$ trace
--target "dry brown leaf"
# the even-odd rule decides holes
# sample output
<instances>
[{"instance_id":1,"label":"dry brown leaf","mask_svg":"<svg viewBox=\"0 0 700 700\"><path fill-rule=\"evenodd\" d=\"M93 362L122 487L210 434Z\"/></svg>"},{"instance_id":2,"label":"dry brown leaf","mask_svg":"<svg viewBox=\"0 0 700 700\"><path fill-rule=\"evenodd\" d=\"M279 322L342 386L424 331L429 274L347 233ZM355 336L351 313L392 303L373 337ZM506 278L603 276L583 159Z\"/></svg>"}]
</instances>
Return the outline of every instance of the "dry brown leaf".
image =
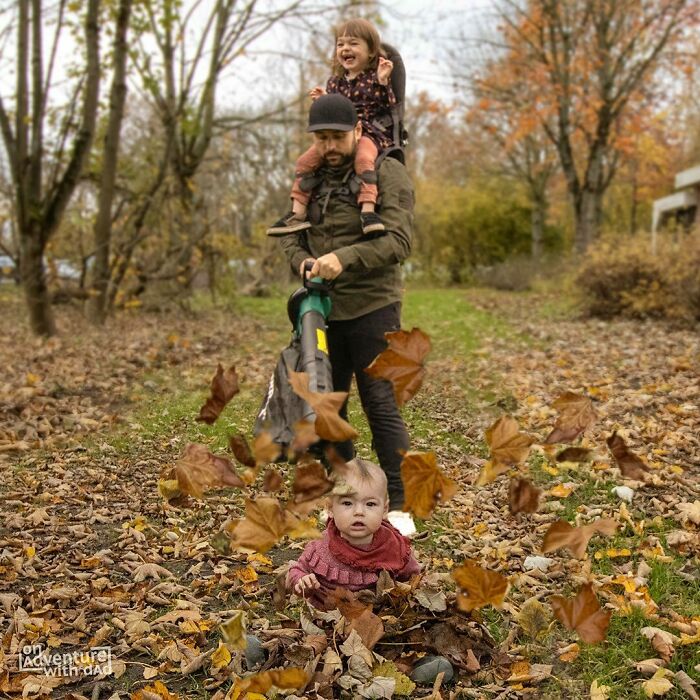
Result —
<instances>
[{"instance_id":1,"label":"dry brown leaf","mask_svg":"<svg viewBox=\"0 0 700 700\"><path fill-rule=\"evenodd\" d=\"M273 468L269 468L265 473L263 480L263 490L270 492L275 492L281 489L283 482L283 478L279 472Z\"/></svg>"},{"instance_id":2,"label":"dry brown leaf","mask_svg":"<svg viewBox=\"0 0 700 700\"><path fill-rule=\"evenodd\" d=\"M605 640L611 615L611 611L603 611L600 607L597 599L592 589L592 583L582 585L575 598L569 599L559 596L551 596L550 603L555 615L562 624L569 629L576 631L584 642L593 644Z\"/></svg>"},{"instance_id":3,"label":"dry brown leaf","mask_svg":"<svg viewBox=\"0 0 700 700\"><path fill-rule=\"evenodd\" d=\"M237 679L236 686L244 693L255 693L266 694L273 686L282 689L299 689L304 687L308 681L308 674L301 668L292 667L279 670L266 671L249 677L244 679Z\"/></svg>"},{"instance_id":4,"label":"dry brown leaf","mask_svg":"<svg viewBox=\"0 0 700 700\"><path fill-rule=\"evenodd\" d=\"M504 465L516 465L526 461L533 439L529 436L520 432L518 422L510 416L503 416L487 429L485 437L491 451L490 455L493 462Z\"/></svg>"},{"instance_id":5,"label":"dry brown leaf","mask_svg":"<svg viewBox=\"0 0 700 700\"><path fill-rule=\"evenodd\" d=\"M407 452L404 456L401 465L401 476L404 487L405 499L403 510L412 512L416 516L423 519L429 518L438 502L445 503L455 495L459 488L459 484L445 476L438 466L435 453Z\"/></svg>"},{"instance_id":6,"label":"dry brown leaf","mask_svg":"<svg viewBox=\"0 0 700 700\"><path fill-rule=\"evenodd\" d=\"M229 446L231 451L238 462L243 466L250 468L255 468L256 462L246 439L242 434L229 436Z\"/></svg>"},{"instance_id":7,"label":"dry brown leaf","mask_svg":"<svg viewBox=\"0 0 700 700\"><path fill-rule=\"evenodd\" d=\"M328 477L325 467L319 462L314 460L310 462L302 463L296 465L294 479L292 486L293 502L297 504L315 501L328 493L332 490L334 483Z\"/></svg>"},{"instance_id":8,"label":"dry brown leaf","mask_svg":"<svg viewBox=\"0 0 700 700\"><path fill-rule=\"evenodd\" d=\"M212 488L229 486L236 487L241 487L245 485L243 481L227 458L215 455L205 446L197 443L191 443L186 446L183 456L175 464L175 474L181 492L200 499L204 492Z\"/></svg>"},{"instance_id":9,"label":"dry brown leaf","mask_svg":"<svg viewBox=\"0 0 700 700\"><path fill-rule=\"evenodd\" d=\"M648 469L645 463L635 454L628 448L623 438L616 433L618 432L614 432L606 441L616 463L624 477L637 480L644 480Z\"/></svg>"},{"instance_id":10,"label":"dry brown leaf","mask_svg":"<svg viewBox=\"0 0 700 700\"><path fill-rule=\"evenodd\" d=\"M410 332L402 330L384 333L388 343L387 349L380 353L364 371L371 376L378 379L386 379L392 383L397 405L400 407L414 396L421 386L425 373L424 362L431 349L431 343L427 334L417 328L413 328Z\"/></svg>"},{"instance_id":11,"label":"dry brown leaf","mask_svg":"<svg viewBox=\"0 0 700 700\"><path fill-rule=\"evenodd\" d=\"M316 432L314 423L306 420L300 420L295 423L293 427L294 431L294 436L289 447L289 457L290 461L296 460L307 451L310 447L318 442L320 438Z\"/></svg>"},{"instance_id":12,"label":"dry brown leaf","mask_svg":"<svg viewBox=\"0 0 700 700\"><path fill-rule=\"evenodd\" d=\"M202 407L196 420L202 422L209 424L213 424L218 418L224 408L235 394L239 393L238 377L234 365L225 371L220 363L216 373L211 382L211 394Z\"/></svg>"},{"instance_id":13,"label":"dry brown leaf","mask_svg":"<svg viewBox=\"0 0 700 700\"><path fill-rule=\"evenodd\" d=\"M466 563L451 572L452 577L464 592L460 591L457 596L457 604L460 609L467 612L490 605L497 607L502 604L508 589L508 580L501 574L484 569L471 563Z\"/></svg>"},{"instance_id":14,"label":"dry brown leaf","mask_svg":"<svg viewBox=\"0 0 700 700\"><path fill-rule=\"evenodd\" d=\"M316 415L314 427L316 432L320 438L334 442L341 442L354 439L358 434L347 421L340 417L339 412L348 396L347 392L331 392L325 393L313 392L309 390L309 378L308 373L289 371L289 382L294 392L301 398L308 403Z\"/></svg>"},{"instance_id":15,"label":"dry brown leaf","mask_svg":"<svg viewBox=\"0 0 700 700\"><path fill-rule=\"evenodd\" d=\"M231 534L232 544L234 548L252 549L263 553L267 551L299 522L291 513L282 509L278 500L274 498L259 498L255 500L246 499L246 507L245 518L239 522Z\"/></svg>"},{"instance_id":16,"label":"dry brown leaf","mask_svg":"<svg viewBox=\"0 0 700 700\"><path fill-rule=\"evenodd\" d=\"M279 445L273 441L272 436L269 432L263 431L254 438L252 451L255 465L252 471L257 472L257 468L264 464L275 462L281 454L281 450Z\"/></svg>"},{"instance_id":17,"label":"dry brown leaf","mask_svg":"<svg viewBox=\"0 0 700 700\"><path fill-rule=\"evenodd\" d=\"M338 609L346 620L345 632L348 637L354 629L367 649L372 649L384 635L384 626L381 618L374 614L371 608L359 602L351 591L344 589L336 589L332 595L332 599Z\"/></svg>"},{"instance_id":18,"label":"dry brown leaf","mask_svg":"<svg viewBox=\"0 0 700 700\"><path fill-rule=\"evenodd\" d=\"M665 662L669 661L675 652L674 645L680 643L680 638L674 634L656 627L645 627L641 629L641 634L649 640L654 649Z\"/></svg>"},{"instance_id":19,"label":"dry brown leaf","mask_svg":"<svg viewBox=\"0 0 700 700\"><path fill-rule=\"evenodd\" d=\"M588 462L592 460L594 452L592 449L577 447L568 447L556 454L556 462Z\"/></svg>"},{"instance_id":20,"label":"dry brown leaf","mask_svg":"<svg viewBox=\"0 0 700 700\"><path fill-rule=\"evenodd\" d=\"M529 480L521 478L514 478L510 480L509 491L509 506L511 514L515 514L520 512L531 513L537 512L539 505L539 501L541 494L541 489L535 487Z\"/></svg>"},{"instance_id":21,"label":"dry brown leaf","mask_svg":"<svg viewBox=\"0 0 700 700\"><path fill-rule=\"evenodd\" d=\"M553 430L545 440L545 444L568 443L575 439L596 422L597 416L590 399L586 396L576 394L572 392L565 392L556 399L552 404L559 412L559 416Z\"/></svg>"},{"instance_id":22,"label":"dry brown leaf","mask_svg":"<svg viewBox=\"0 0 700 700\"><path fill-rule=\"evenodd\" d=\"M609 536L615 533L618 523L611 519L599 519L590 524L577 527L572 526L564 520L559 520L553 523L545 534L542 549L542 553L548 553L563 547L567 548L573 556L579 559L583 558L587 545L594 534L598 533Z\"/></svg>"},{"instance_id":23,"label":"dry brown leaf","mask_svg":"<svg viewBox=\"0 0 700 700\"><path fill-rule=\"evenodd\" d=\"M490 460L483 465L475 483L476 486L482 486L492 482L501 475L509 471L512 468L508 465Z\"/></svg>"}]
</instances>

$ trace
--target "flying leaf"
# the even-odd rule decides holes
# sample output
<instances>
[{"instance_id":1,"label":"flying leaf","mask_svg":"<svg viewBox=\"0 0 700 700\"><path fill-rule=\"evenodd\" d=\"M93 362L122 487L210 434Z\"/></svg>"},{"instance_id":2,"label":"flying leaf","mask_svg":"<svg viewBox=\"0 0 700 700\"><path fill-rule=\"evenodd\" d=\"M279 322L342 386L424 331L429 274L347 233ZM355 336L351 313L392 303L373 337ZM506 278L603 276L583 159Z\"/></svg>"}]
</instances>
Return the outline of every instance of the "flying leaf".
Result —
<instances>
[{"instance_id":1,"label":"flying leaf","mask_svg":"<svg viewBox=\"0 0 700 700\"><path fill-rule=\"evenodd\" d=\"M624 477L637 480L644 480L648 469L644 462L628 448L623 438L618 435L616 431L606 440L607 444L621 472Z\"/></svg>"},{"instance_id":2,"label":"flying leaf","mask_svg":"<svg viewBox=\"0 0 700 700\"><path fill-rule=\"evenodd\" d=\"M536 597L526 600L516 618L518 623L523 630L531 639L536 640L543 638L548 630L551 620L551 613Z\"/></svg>"},{"instance_id":3,"label":"flying leaf","mask_svg":"<svg viewBox=\"0 0 700 700\"><path fill-rule=\"evenodd\" d=\"M358 434L347 421L340 417L339 412L348 396L347 392L331 392L325 393L313 392L309 390L309 378L308 373L289 371L289 382L294 392L301 398L308 403L316 415L314 427L316 432L320 438L334 442L340 442L356 438Z\"/></svg>"},{"instance_id":4,"label":"flying leaf","mask_svg":"<svg viewBox=\"0 0 700 700\"><path fill-rule=\"evenodd\" d=\"M499 476L507 472L512 468L508 465L490 460L483 465L475 483L476 486L483 486L494 481Z\"/></svg>"},{"instance_id":5,"label":"flying leaf","mask_svg":"<svg viewBox=\"0 0 700 700\"><path fill-rule=\"evenodd\" d=\"M518 421L509 416L502 416L491 426L486 431L486 439L491 451L491 460L496 463L507 465L516 465L525 461L528 455L533 441L531 437L519 431Z\"/></svg>"},{"instance_id":6,"label":"flying leaf","mask_svg":"<svg viewBox=\"0 0 700 700\"><path fill-rule=\"evenodd\" d=\"M559 520L553 523L545 534L542 549L543 553L551 552L563 547L567 548L573 556L579 559L583 558L588 542L594 534L613 535L617 528L617 521L610 519L599 519L590 524L577 527L572 526L564 520Z\"/></svg>"},{"instance_id":7,"label":"flying leaf","mask_svg":"<svg viewBox=\"0 0 700 700\"><path fill-rule=\"evenodd\" d=\"M256 465L256 461L253 455L246 439L242 434L229 436L229 446L231 451L238 462L243 466L250 468L254 468Z\"/></svg>"},{"instance_id":8,"label":"flying leaf","mask_svg":"<svg viewBox=\"0 0 700 700\"><path fill-rule=\"evenodd\" d=\"M384 333L388 343L388 347L374 359L365 370L370 376L379 379L386 379L392 383L397 405L400 407L414 396L421 386L425 373L424 362L431 349L431 343L427 334L417 328L413 328L410 332L402 330Z\"/></svg>"},{"instance_id":9,"label":"flying leaf","mask_svg":"<svg viewBox=\"0 0 700 700\"><path fill-rule=\"evenodd\" d=\"M538 510L541 493L540 489L535 487L529 480L521 478L515 478L510 480L509 491L509 501L510 513L515 514L520 512L533 513Z\"/></svg>"},{"instance_id":10,"label":"flying leaf","mask_svg":"<svg viewBox=\"0 0 700 700\"><path fill-rule=\"evenodd\" d=\"M301 668L289 667L284 669L267 671L254 675L244 679L237 679L236 685L242 692L266 694L273 686L282 689L299 689L304 687L308 681L308 674Z\"/></svg>"},{"instance_id":11,"label":"flying leaf","mask_svg":"<svg viewBox=\"0 0 700 700\"><path fill-rule=\"evenodd\" d=\"M552 404L559 412L559 416L553 430L545 440L545 444L562 443L568 443L575 439L596 422L597 416L591 401L588 397L570 392L565 392L556 399Z\"/></svg>"},{"instance_id":12,"label":"flying leaf","mask_svg":"<svg viewBox=\"0 0 700 700\"><path fill-rule=\"evenodd\" d=\"M240 392L235 366L231 366L228 370L224 371L223 366L219 364L215 375L212 380L210 389L211 395L202 407L196 420L202 422L209 424L213 424L218 418L224 408L232 398L236 394Z\"/></svg>"},{"instance_id":13,"label":"flying leaf","mask_svg":"<svg viewBox=\"0 0 700 700\"><path fill-rule=\"evenodd\" d=\"M306 420L299 420L293 426L294 432L294 436L289 448L289 455L290 461L298 459L303 454L307 451L309 447L317 443L321 439L316 432L314 423Z\"/></svg>"},{"instance_id":14,"label":"flying leaf","mask_svg":"<svg viewBox=\"0 0 700 700\"><path fill-rule=\"evenodd\" d=\"M325 467L319 462L315 460L313 461L296 465L294 479L292 486L293 502L297 504L314 501L328 493L332 490L334 483L328 477Z\"/></svg>"},{"instance_id":15,"label":"flying leaf","mask_svg":"<svg viewBox=\"0 0 700 700\"><path fill-rule=\"evenodd\" d=\"M666 677L668 674L673 675L673 673L667 669L661 668L649 679L641 684L647 697L653 697L657 695L664 695L670 691L673 687L673 685Z\"/></svg>"},{"instance_id":16,"label":"flying leaf","mask_svg":"<svg viewBox=\"0 0 700 700\"><path fill-rule=\"evenodd\" d=\"M228 620L220 625L220 629L222 634L222 638L229 648L235 650L243 650L247 648L246 627L246 615L244 611L240 610L236 610Z\"/></svg>"},{"instance_id":17,"label":"flying leaf","mask_svg":"<svg viewBox=\"0 0 700 700\"><path fill-rule=\"evenodd\" d=\"M239 522L231 534L232 544L235 548L241 548L252 549L259 552L266 552L290 530L297 524L297 520L290 512L282 510L278 500L274 498L259 498L255 500L247 499L245 518Z\"/></svg>"},{"instance_id":18,"label":"flying leaf","mask_svg":"<svg viewBox=\"0 0 700 700\"><path fill-rule=\"evenodd\" d=\"M186 446L183 456L175 464L175 474L181 492L201 499L203 492L211 488L230 486L241 487L245 485L243 481L227 458L215 455L205 446L197 443L191 443Z\"/></svg>"},{"instance_id":19,"label":"flying leaf","mask_svg":"<svg viewBox=\"0 0 700 700\"><path fill-rule=\"evenodd\" d=\"M490 571L470 563L466 563L451 572L452 576L461 590L457 596L457 604L460 609L467 612L490 605L497 607L502 604L508 589L508 580L499 573Z\"/></svg>"},{"instance_id":20,"label":"flying leaf","mask_svg":"<svg viewBox=\"0 0 700 700\"><path fill-rule=\"evenodd\" d=\"M435 452L406 452L401 464L401 476L404 487L405 496L404 511L409 511L418 517L424 519L429 518L438 502L445 503L455 495L459 488L458 484L444 475L437 465Z\"/></svg>"},{"instance_id":21,"label":"flying leaf","mask_svg":"<svg viewBox=\"0 0 700 700\"><path fill-rule=\"evenodd\" d=\"M254 457L255 467L273 462L275 462L281 453L280 446L272 440L272 436L269 432L263 431L254 438L252 452Z\"/></svg>"},{"instance_id":22,"label":"flying leaf","mask_svg":"<svg viewBox=\"0 0 700 700\"><path fill-rule=\"evenodd\" d=\"M594 451L588 448L574 447L567 447L556 454L556 462L590 462L593 458Z\"/></svg>"},{"instance_id":23,"label":"flying leaf","mask_svg":"<svg viewBox=\"0 0 700 700\"><path fill-rule=\"evenodd\" d=\"M557 595L550 598L550 603L557 619L567 628L576 631L584 642L593 644L604 640L612 613L601 609L592 588L592 584L588 583L581 586L575 598L569 599Z\"/></svg>"},{"instance_id":24,"label":"flying leaf","mask_svg":"<svg viewBox=\"0 0 700 700\"><path fill-rule=\"evenodd\" d=\"M270 492L279 491L283 484L283 478L277 470L270 468L265 473L263 481L263 490Z\"/></svg>"}]
</instances>

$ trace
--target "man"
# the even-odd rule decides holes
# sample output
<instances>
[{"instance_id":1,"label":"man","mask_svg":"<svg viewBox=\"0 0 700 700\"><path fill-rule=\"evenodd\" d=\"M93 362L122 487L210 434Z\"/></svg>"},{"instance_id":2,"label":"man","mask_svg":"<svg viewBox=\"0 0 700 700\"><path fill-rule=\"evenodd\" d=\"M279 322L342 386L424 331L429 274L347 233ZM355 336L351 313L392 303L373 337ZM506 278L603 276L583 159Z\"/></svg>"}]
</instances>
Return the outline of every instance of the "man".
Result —
<instances>
[{"instance_id":1,"label":"man","mask_svg":"<svg viewBox=\"0 0 700 700\"><path fill-rule=\"evenodd\" d=\"M281 245L295 273L304 275L304 263L313 261L309 275L335 281L331 292L332 308L328 323L327 337L335 391L348 391L355 376L363 409L367 417L379 463L387 475L389 499L389 521L405 536L416 532L410 513L403 512L404 492L400 474L401 452L409 449L409 437L395 400L392 386L388 381L371 378L364 370L386 346L385 332L400 330L401 282L400 263L410 254L413 223L413 188L404 166L393 158L384 158L377 173L382 215L386 233L363 236L356 196L347 188L353 174L354 152L362 131L353 102L339 94L327 94L316 99L310 109L308 131L313 134L314 144L324 163L316 175L310 209L310 230L280 238ZM342 457L348 461L354 457L354 446L349 442L335 445ZM347 418L347 402L340 414Z\"/></svg>"}]
</instances>

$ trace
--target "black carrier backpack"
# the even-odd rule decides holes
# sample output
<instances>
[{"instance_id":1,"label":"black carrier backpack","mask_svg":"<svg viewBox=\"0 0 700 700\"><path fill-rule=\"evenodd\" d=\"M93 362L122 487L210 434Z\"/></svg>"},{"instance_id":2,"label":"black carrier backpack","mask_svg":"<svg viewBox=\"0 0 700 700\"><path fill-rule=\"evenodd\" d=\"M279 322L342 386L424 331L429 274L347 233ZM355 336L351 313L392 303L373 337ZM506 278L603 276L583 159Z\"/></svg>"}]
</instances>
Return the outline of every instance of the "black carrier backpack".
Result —
<instances>
[{"instance_id":1,"label":"black carrier backpack","mask_svg":"<svg viewBox=\"0 0 700 700\"><path fill-rule=\"evenodd\" d=\"M385 57L394 63L390 79L392 87L397 103L391 110L391 124L388 120L389 116L377 121L384 128L392 125L394 146L379 154L378 160L387 157L395 158L405 165L405 147L408 142L408 133L404 126L406 73L404 64L401 56L397 49L390 44L382 43L381 50Z\"/></svg>"}]
</instances>

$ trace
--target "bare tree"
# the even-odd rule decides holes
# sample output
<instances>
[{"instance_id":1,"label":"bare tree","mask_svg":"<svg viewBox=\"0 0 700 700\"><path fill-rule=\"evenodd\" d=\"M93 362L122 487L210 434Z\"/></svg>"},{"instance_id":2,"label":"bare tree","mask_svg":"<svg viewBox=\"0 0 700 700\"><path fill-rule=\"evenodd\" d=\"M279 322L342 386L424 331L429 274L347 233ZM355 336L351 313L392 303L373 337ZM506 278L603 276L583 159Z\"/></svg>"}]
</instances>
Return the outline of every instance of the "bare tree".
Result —
<instances>
[{"instance_id":1,"label":"bare tree","mask_svg":"<svg viewBox=\"0 0 700 700\"><path fill-rule=\"evenodd\" d=\"M20 243L21 274L32 330L39 335L53 335L56 329L51 309L44 268L44 252L48 242L57 229L77 183L94 136L99 90L99 39L98 22L99 0L87 0L84 27L86 58L85 67L59 129L53 152L47 157L45 137L48 99L51 86L59 37L64 27L66 0L60 0L55 32L47 66L44 65L43 31L46 18L43 13L41 0L18 0L16 24L16 88L14 109L7 109L0 96L0 126L12 173L13 193ZM45 172L46 163L51 164L50 173Z\"/></svg>"}]
</instances>

